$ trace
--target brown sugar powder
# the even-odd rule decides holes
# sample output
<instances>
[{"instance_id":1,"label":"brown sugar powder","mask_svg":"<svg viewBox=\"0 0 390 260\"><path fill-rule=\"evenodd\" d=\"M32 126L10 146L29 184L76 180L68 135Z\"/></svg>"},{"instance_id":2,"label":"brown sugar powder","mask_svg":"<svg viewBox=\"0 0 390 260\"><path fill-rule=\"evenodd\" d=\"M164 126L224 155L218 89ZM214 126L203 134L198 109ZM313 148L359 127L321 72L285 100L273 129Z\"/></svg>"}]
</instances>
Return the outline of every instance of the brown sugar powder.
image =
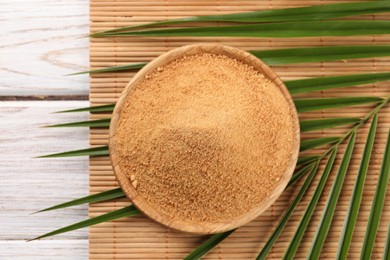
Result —
<instances>
[{"instance_id":1,"label":"brown sugar powder","mask_svg":"<svg viewBox=\"0 0 390 260\"><path fill-rule=\"evenodd\" d=\"M254 68L236 60L223 55L207 54L199 54L183 57L153 71L130 90L121 110L114 141L121 168L125 171L139 194L154 208L167 216L184 221L197 221L218 222L222 219L236 218L256 207L267 198L281 180L290 162L293 149L293 118L288 103L279 88Z\"/></svg>"}]
</instances>

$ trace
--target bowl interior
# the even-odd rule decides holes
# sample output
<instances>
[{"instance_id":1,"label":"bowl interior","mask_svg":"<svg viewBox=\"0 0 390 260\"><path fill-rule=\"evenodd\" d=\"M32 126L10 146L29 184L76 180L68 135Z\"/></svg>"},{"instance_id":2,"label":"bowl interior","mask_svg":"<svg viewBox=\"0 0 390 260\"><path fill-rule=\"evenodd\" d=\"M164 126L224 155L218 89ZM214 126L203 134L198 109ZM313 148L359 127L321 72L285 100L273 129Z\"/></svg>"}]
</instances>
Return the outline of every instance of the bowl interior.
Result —
<instances>
[{"instance_id":1,"label":"bowl interior","mask_svg":"<svg viewBox=\"0 0 390 260\"><path fill-rule=\"evenodd\" d=\"M116 177L125 194L139 210L152 219L162 224L178 230L189 232L204 234L220 233L236 228L249 222L266 210L280 195L288 184L295 167L298 158L300 138L299 123L296 108L289 93L284 84L273 70L270 69L266 64L256 57L247 52L232 47L216 44L195 44L174 49L160 56L149 63L134 76L121 95L116 105L111 119L109 143L111 160ZM236 59L253 67L264 75L273 82L282 92L292 112L293 128L294 137L293 144L293 151L288 166L276 188L265 201L250 211L234 219L222 219L217 223L211 223L205 222L199 223L184 221L166 216L152 207L137 191L132 185L120 163L120 158L116 155L116 151L114 141L116 129L123 103L129 93L132 86L134 86L150 72L176 59L186 55L194 55L194 54L204 53L221 54Z\"/></svg>"}]
</instances>

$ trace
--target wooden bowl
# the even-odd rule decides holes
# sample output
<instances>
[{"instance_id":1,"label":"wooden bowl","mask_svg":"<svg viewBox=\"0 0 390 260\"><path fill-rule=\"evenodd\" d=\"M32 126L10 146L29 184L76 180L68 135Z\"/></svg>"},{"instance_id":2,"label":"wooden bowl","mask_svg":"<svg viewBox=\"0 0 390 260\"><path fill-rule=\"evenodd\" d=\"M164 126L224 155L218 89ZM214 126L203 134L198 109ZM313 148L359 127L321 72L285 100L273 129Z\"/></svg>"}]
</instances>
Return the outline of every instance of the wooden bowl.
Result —
<instances>
[{"instance_id":1,"label":"wooden bowl","mask_svg":"<svg viewBox=\"0 0 390 260\"><path fill-rule=\"evenodd\" d=\"M232 47L215 44L195 44L174 49L158 57L149 63L134 76L124 90L116 104L112 117L110 127L109 148L112 165L117 179L125 194L140 211L152 219L164 225L174 229L189 232L203 234L221 233L241 226L253 220L274 203L286 187L292 175L298 158L300 139L299 121L296 109L291 97L284 84L274 71L258 58L247 52ZM221 54L236 59L253 67L262 73L279 87L289 105L292 114L294 139L293 142L293 151L287 168L276 188L262 204L236 219L222 220L218 223L194 223L169 217L154 209L137 191L134 187L120 164L120 158L116 155L114 143L116 128L122 106L129 92L129 90L148 74L157 68L185 55L194 55L195 54L204 53Z\"/></svg>"}]
</instances>

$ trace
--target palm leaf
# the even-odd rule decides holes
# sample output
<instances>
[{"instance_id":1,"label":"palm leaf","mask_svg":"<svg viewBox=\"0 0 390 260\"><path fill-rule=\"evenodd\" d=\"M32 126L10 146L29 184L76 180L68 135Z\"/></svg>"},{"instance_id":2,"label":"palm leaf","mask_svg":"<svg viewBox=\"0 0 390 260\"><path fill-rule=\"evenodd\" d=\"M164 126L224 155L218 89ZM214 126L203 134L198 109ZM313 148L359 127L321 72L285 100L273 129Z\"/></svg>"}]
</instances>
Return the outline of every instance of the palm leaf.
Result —
<instances>
[{"instance_id":1,"label":"palm leaf","mask_svg":"<svg viewBox=\"0 0 390 260\"><path fill-rule=\"evenodd\" d=\"M311 149L312 149L325 145L334 143L341 140L341 138L339 137L325 137L321 138L312 139L301 141L300 147L300 151L305 151Z\"/></svg>"},{"instance_id":2,"label":"palm leaf","mask_svg":"<svg viewBox=\"0 0 390 260\"><path fill-rule=\"evenodd\" d=\"M329 230L334 213L337 203L343 184L349 165L353 152L354 147L356 139L356 132L354 131L351 136L346 149L331 189L328 199L326 203L325 208L316 233L313 242L312 246L309 251L308 256L309 259L318 259L326 237Z\"/></svg>"},{"instance_id":3,"label":"palm leaf","mask_svg":"<svg viewBox=\"0 0 390 260\"><path fill-rule=\"evenodd\" d=\"M254 55L260 58L269 65L278 65L293 64L309 62L321 62L341 60L365 58L390 56L390 46L384 46L377 45L373 46L329 46L319 47L297 48L280 49L270 50L255 50L249 51ZM97 73L116 72L139 69L148 63L141 63L135 64L127 64L100 69L92 70L71 74L69 75L74 75L90 73L91 74Z\"/></svg>"},{"instance_id":4,"label":"palm leaf","mask_svg":"<svg viewBox=\"0 0 390 260\"><path fill-rule=\"evenodd\" d=\"M128 70L136 70L140 69L146 65L148 63L138 63L134 64L128 64L117 66L108 67L108 68L99 69L84 71L76 73L69 74L68 76L86 74L90 73L88 74L104 73Z\"/></svg>"},{"instance_id":5,"label":"palm leaf","mask_svg":"<svg viewBox=\"0 0 390 260\"><path fill-rule=\"evenodd\" d=\"M260 58L269 65L278 65L293 64L311 62L323 62L340 60L379 57L389 56L390 52L390 46L379 46L332 46L316 47L294 48L256 51L258 50L249 51L254 55Z\"/></svg>"},{"instance_id":6,"label":"palm leaf","mask_svg":"<svg viewBox=\"0 0 390 260\"><path fill-rule=\"evenodd\" d=\"M369 165L374 144L376 131L378 122L378 115L376 114L373 119L367 138L360 166L358 172L357 178L354 186L352 196L349 205L342 232L340 236L340 241L337 254L337 259L346 259L351 241L359 210L359 209L363 194L364 184Z\"/></svg>"},{"instance_id":7,"label":"palm leaf","mask_svg":"<svg viewBox=\"0 0 390 260\"><path fill-rule=\"evenodd\" d=\"M371 73L369 74L358 74L338 76L320 77L305 79L286 81L285 80L285 84L291 94L295 94L306 93L325 90L330 89L346 87L366 84L373 83L390 80L390 73Z\"/></svg>"},{"instance_id":8,"label":"palm leaf","mask_svg":"<svg viewBox=\"0 0 390 260\"><path fill-rule=\"evenodd\" d=\"M92 120L75 122L69 123L45 126L50 128L61 127L87 127L96 128L109 127L111 118L106 118L104 119Z\"/></svg>"},{"instance_id":9,"label":"palm leaf","mask_svg":"<svg viewBox=\"0 0 390 260\"><path fill-rule=\"evenodd\" d=\"M327 180L333 167L334 163L337 153L337 145L332 150L324 170L318 183L314 193L298 226L283 258L284 259L293 259L308 225L310 221L319 199L324 188Z\"/></svg>"},{"instance_id":10,"label":"palm leaf","mask_svg":"<svg viewBox=\"0 0 390 260\"><path fill-rule=\"evenodd\" d=\"M294 102L296 106L298 112L304 112L320 110L324 109L337 108L349 106L359 105L371 103L376 103L384 100L379 97L344 97L340 98L336 98L313 98L295 99Z\"/></svg>"},{"instance_id":11,"label":"palm leaf","mask_svg":"<svg viewBox=\"0 0 390 260\"><path fill-rule=\"evenodd\" d=\"M110 221L121 218L126 217L137 215L139 214L139 211L133 206L127 206L127 207L104 214L97 217L92 218L61 228L29 240L30 241L39 239L59 234L79 229L98 224L104 222Z\"/></svg>"},{"instance_id":12,"label":"palm leaf","mask_svg":"<svg viewBox=\"0 0 390 260\"><path fill-rule=\"evenodd\" d=\"M320 157L318 157L317 160L313 160L310 164L306 165L303 167L295 171L292 176L286 188L287 188L293 184L297 181L313 168L316 163L320 160Z\"/></svg>"},{"instance_id":13,"label":"palm leaf","mask_svg":"<svg viewBox=\"0 0 390 260\"><path fill-rule=\"evenodd\" d=\"M310 163L316 160L320 159L321 156L319 155L312 155L310 156L301 156L298 158L297 165L306 165L304 164ZM302 146L302 143L301 144Z\"/></svg>"},{"instance_id":14,"label":"palm leaf","mask_svg":"<svg viewBox=\"0 0 390 260\"><path fill-rule=\"evenodd\" d=\"M323 129L336 127L344 125L353 124L362 121L358 118L325 118L327 119L310 120L306 120L300 121L300 124L301 132L305 132Z\"/></svg>"},{"instance_id":15,"label":"palm leaf","mask_svg":"<svg viewBox=\"0 0 390 260\"><path fill-rule=\"evenodd\" d=\"M386 238L386 242L384 250L383 257L383 258L381 259L386 260L390 259L390 224L389 224L387 233Z\"/></svg>"},{"instance_id":16,"label":"palm leaf","mask_svg":"<svg viewBox=\"0 0 390 260\"><path fill-rule=\"evenodd\" d=\"M213 235L193 251L187 256L183 259L187 260L190 260L199 259L206 254L218 244L226 238L236 230L237 229L235 229L222 233Z\"/></svg>"},{"instance_id":17,"label":"palm leaf","mask_svg":"<svg viewBox=\"0 0 390 260\"><path fill-rule=\"evenodd\" d=\"M76 199L60 204L41 210L34 213L38 213L48 211L65 208L79 205L87 203L95 203L99 202L106 201L118 198L125 197L125 195L122 190L121 188L117 188L115 189L114 189L98 193L80 198Z\"/></svg>"},{"instance_id":18,"label":"palm leaf","mask_svg":"<svg viewBox=\"0 0 390 260\"><path fill-rule=\"evenodd\" d=\"M111 112L114 110L115 104L108 104L110 105L94 106L93 106L81 108L69 110L65 110L56 112L54 113L62 113L79 112Z\"/></svg>"},{"instance_id":19,"label":"palm leaf","mask_svg":"<svg viewBox=\"0 0 390 260\"><path fill-rule=\"evenodd\" d=\"M225 22L248 23L274 22L297 21L307 21L320 20L353 15L383 12L390 11L390 5L386 2L359 2L355 3L343 3L339 4L317 5L304 7L272 10L265 10L250 12L239 13L219 15L201 16L183 18L156 22L140 25L123 27L91 34L92 37L97 37L106 34L122 31L127 31L136 29L166 25L179 24L190 22Z\"/></svg>"},{"instance_id":20,"label":"palm leaf","mask_svg":"<svg viewBox=\"0 0 390 260\"><path fill-rule=\"evenodd\" d=\"M374 245L375 239L383 208L385 200L386 192L390 174L390 130L389 132L387 142L383 158L382 164L376 189L373 201L369 218L366 232L362 250L361 259L370 259L371 253Z\"/></svg>"},{"instance_id":21,"label":"palm leaf","mask_svg":"<svg viewBox=\"0 0 390 260\"><path fill-rule=\"evenodd\" d=\"M36 158L48 158L65 157L84 156L105 156L109 155L109 150L108 146L99 146L101 147L96 147L78 150L74 150L65 152L52 154L40 156Z\"/></svg>"},{"instance_id":22,"label":"palm leaf","mask_svg":"<svg viewBox=\"0 0 390 260\"><path fill-rule=\"evenodd\" d=\"M338 36L375 35L390 34L390 21L374 20L376 21L360 20L353 21L326 21L300 22L266 23L268 24L255 24L232 26L191 27L183 28L163 29L140 31L115 32L104 34L98 36L142 36L165 37L180 37L184 36L189 37L266 37L273 38L304 37L327 36Z\"/></svg>"},{"instance_id":23,"label":"palm leaf","mask_svg":"<svg viewBox=\"0 0 390 260\"><path fill-rule=\"evenodd\" d=\"M288 220L294 211L299 202L312 182L317 171L318 167L318 163L311 169L310 173L294 199L286 210L283 216L279 222L275 229L260 253L259 254L256 259L258 260L261 259L265 259L270 250L284 228Z\"/></svg>"}]
</instances>

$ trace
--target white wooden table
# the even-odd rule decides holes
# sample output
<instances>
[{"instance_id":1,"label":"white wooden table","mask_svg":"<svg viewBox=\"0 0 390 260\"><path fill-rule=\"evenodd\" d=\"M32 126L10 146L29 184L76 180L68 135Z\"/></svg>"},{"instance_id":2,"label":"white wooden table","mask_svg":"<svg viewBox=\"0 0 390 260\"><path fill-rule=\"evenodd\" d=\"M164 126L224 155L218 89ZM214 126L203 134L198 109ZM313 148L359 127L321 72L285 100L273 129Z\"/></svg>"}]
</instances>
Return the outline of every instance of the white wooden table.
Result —
<instances>
[{"instance_id":1,"label":"white wooden table","mask_svg":"<svg viewBox=\"0 0 390 260\"><path fill-rule=\"evenodd\" d=\"M67 109L88 106L88 75L68 77L63 75L87 69L88 65L88 38L80 38L88 33L88 0L0 0L0 155L0 259L88 259L88 247L87 230L81 230L38 241L26 242L26 240L52 230L87 218L87 206L32 215L30 213L52 205L88 194L88 158L50 159L32 159L39 155L88 147L88 129L66 129L40 128L44 125L88 119L88 115L84 113L72 114L51 114L51 112Z\"/></svg>"}]
</instances>

